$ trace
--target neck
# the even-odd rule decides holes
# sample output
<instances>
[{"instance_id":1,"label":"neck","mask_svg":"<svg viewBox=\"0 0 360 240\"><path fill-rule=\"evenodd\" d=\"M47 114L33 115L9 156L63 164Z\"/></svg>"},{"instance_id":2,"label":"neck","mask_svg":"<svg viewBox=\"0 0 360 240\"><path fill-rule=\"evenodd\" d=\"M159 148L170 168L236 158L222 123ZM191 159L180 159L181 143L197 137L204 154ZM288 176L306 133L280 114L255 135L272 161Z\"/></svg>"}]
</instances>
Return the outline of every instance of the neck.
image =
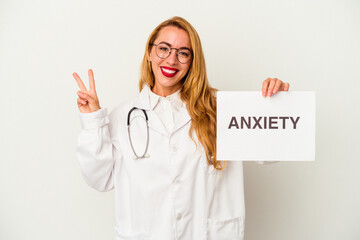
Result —
<instances>
[{"instance_id":1,"label":"neck","mask_svg":"<svg viewBox=\"0 0 360 240\"><path fill-rule=\"evenodd\" d=\"M159 86L155 83L154 87L151 89L154 94L164 97L166 97L174 93L180 89L181 85L176 85L169 87L157 87Z\"/></svg>"}]
</instances>

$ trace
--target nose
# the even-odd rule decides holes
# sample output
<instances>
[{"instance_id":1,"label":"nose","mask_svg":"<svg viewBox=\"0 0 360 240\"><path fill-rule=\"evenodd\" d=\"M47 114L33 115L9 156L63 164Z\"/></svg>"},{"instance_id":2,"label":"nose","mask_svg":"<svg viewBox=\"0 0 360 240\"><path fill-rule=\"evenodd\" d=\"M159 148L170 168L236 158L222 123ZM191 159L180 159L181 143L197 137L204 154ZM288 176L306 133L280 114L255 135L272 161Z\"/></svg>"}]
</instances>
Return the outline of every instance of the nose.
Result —
<instances>
[{"instance_id":1,"label":"nose","mask_svg":"<svg viewBox=\"0 0 360 240\"><path fill-rule=\"evenodd\" d=\"M168 63L172 65L178 64L177 63L177 53L175 49L172 49L170 54L167 59Z\"/></svg>"}]
</instances>

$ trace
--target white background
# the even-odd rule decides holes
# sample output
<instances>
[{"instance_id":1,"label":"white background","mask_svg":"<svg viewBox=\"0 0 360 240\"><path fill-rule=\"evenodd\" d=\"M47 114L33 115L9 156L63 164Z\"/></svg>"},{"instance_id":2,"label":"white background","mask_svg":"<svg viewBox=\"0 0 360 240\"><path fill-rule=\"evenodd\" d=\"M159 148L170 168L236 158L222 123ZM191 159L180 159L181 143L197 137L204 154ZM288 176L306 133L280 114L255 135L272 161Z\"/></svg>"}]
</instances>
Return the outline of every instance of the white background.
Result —
<instances>
[{"instance_id":1,"label":"white background","mask_svg":"<svg viewBox=\"0 0 360 240\"><path fill-rule=\"evenodd\" d=\"M87 186L82 177L75 153L80 124L76 102L78 87L71 74L76 71L88 85L87 70L93 67L100 105L111 110L118 104L137 95L139 68L148 35L162 21L175 15L182 16L192 23L201 37L206 58L209 79L212 85L221 90L248 91L260 90L262 81L268 77L276 77L290 84L290 91L316 91L316 162L284 162L262 166L251 162L245 163L246 219L245 240L339 240L360 240L360 146L359 142L360 96L360 2L356 0L306 0L198 1L155 1L63 0L59 1L39 0L0 0L0 101L2 109L0 120L0 239L9 240L31 239L42 240L84 240L113 239L114 215L113 192L99 193Z\"/></svg>"}]
</instances>

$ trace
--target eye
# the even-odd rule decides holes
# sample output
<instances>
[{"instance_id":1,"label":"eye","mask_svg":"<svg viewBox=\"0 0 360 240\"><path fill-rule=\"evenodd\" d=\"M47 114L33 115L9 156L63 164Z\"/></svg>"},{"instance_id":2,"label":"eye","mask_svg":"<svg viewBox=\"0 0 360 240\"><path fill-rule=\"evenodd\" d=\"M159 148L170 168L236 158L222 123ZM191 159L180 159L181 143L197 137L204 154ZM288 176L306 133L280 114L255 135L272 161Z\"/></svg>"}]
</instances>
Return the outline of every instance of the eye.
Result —
<instances>
[{"instance_id":1,"label":"eye","mask_svg":"<svg viewBox=\"0 0 360 240\"><path fill-rule=\"evenodd\" d=\"M164 46L159 46L159 50L163 52L169 52L169 48Z\"/></svg>"},{"instance_id":2,"label":"eye","mask_svg":"<svg viewBox=\"0 0 360 240\"><path fill-rule=\"evenodd\" d=\"M181 51L178 53L181 57L188 58L190 55L191 54L185 51Z\"/></svg>"}]
</instances>

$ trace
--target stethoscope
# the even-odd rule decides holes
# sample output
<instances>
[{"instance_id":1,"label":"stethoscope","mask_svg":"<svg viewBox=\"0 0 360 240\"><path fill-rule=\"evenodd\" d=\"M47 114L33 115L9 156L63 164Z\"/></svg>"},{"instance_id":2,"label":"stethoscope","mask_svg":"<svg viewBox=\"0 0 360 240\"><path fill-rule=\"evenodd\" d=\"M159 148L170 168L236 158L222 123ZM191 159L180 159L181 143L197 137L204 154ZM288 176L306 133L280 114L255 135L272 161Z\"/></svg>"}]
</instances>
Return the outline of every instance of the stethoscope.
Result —
<instances>
[{"instance_id":1,"label":"stethoscope","mask_svg":"<svg viewBox=\"0 0 360 240\"><path fill-rule=\"evenodd\" d=\"M148 117L146 112L144 109L140 109L136 107L133 107L129 112L127 118L128 135L130 144L134 154L134 159L147 158L151 156L148 154L147 153L149 142L149 132ZM137 109L140 110L144 113L145 117L146 124L147 130L147 136L146 147L144 152L141 156L137 155L137 154L133 146L133 145L130 134L130 117L132 112Z\"/></svg>"}]
</instances>

